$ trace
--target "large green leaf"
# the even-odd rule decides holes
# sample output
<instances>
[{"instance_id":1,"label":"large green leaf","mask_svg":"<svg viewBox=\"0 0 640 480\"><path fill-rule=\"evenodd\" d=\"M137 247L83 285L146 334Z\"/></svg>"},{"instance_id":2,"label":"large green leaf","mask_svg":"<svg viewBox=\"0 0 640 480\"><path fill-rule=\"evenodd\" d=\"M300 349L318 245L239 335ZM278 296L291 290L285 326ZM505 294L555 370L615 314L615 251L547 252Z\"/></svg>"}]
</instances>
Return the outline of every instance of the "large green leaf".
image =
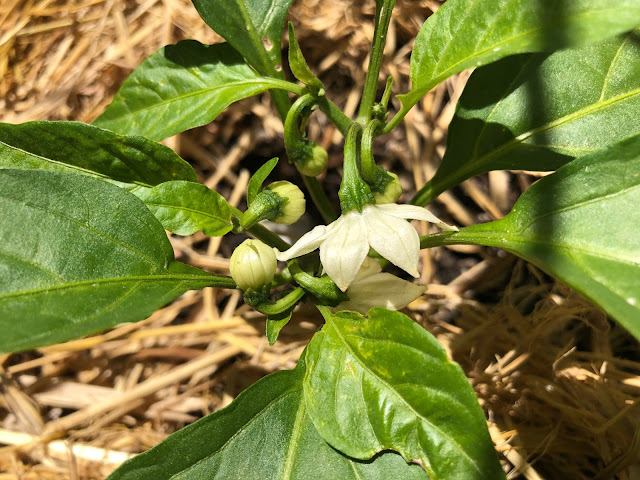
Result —
<instances>
[{"instance_id":1,"label":"large green leaf","mask_svg":"<svg viewBox=\"0 0 640 480\"><path fill-rule=\"evenodd\" d=\"M476 70L465 88L449 130L446 154L438 171L418 198L419 203L426 204L443 191L474 175L498 169L553 170L574 158L640 132L640 29L621 36L577 49L559 51L547 57L540 54L514 56Z\"/></svg>"},{"instance_id":2,"label":"large green leaf","mask_svg":"<svg viewBox=\"0 0 640 480\"><path fill-rule=\"evenodd\" d=\"M16 125L8 124L0 124L0 169L39 170L57 171L91 176L113 182L130 191L146 186L153 186L165 182L175 180L198 181L193 168L169 148L141 137L133 136L124 136L89 125L77 122L53 122L39 121Z\"/></svg>"},{"instance_id":3,"label":"large green leaf","mask_svg":"<svg viewBox=\"0 0 640 480\"><path fill-rule=\"evenodd\" d=\"M451 235L451 240L501 247L522 257L565 282L600 306L640 340L640 237L638 233L640 216L640 134L600 151L579 158L539 181L522 195L509 215L500 221L468 227Z\"/></svg>"},{"instance_id":4,"label":"large green leaf","mask_svg":"<svg viewBox=\"0 0 640 480\"><path fill-rule=\"evenodd\" d=\"M301 94L303 89L295 84L272 78L261 77L245 63L242 57L229 44L204 45L194 40L187 40L163 48L146 59L125 81L112 102L94 124L123 134L141 135L154 140L159 140L186 130L212 122L227 106L236 101L258 94L272 88L286 88Z\"/></svg>"},{"instance_id":5,"label":"large green leaf","mask_svg":"<svg viewBox=\"0 0 640 480\"><path fill-rule=\"evenodd\" d=\"M220 236L232 230L231 209L227 202L221 195L202 184L182 181L172 181L163 183L150 189L149 188L135 193L141 199L160 221L165 229L180 235L190 235L201 229L206 236Z\"/></svg>"},{"instance_id":6,"label":"large green leaf","mask_svg":"<svg viewBox=\"0 0 640 480\"><path fill-rule=\"evenodd\" d=\"M188 290L212 285L234 287L234 282L228 278L210 274L175 261L172 248L160 224L141 201L121 188L96 179L56 172L12 170L0 170L0 209L3 213L0 228L0 352L22 350L78 337L114 326L119 323L144 319L156 309Z\"/></svg>"},{"instance_id":7,"label":"large green leaf","mask_svg":"<svg viewBox=\"0 0 640 480\"><path fill-rule=\"evenodd\" d=\"M237 397L229 407L208 416L172 435L154 448L129 460L110 476L108 480L143 480L214 479L273 480L279 479L322 480L328 479L355 480L421 479L427 480L427 475L419 466L406 463L399 455L390 452L378 456L372 461L358 461L345 456L328 445L317 432L306 411L302 390L302 382L305 370L304 364L301 360L295 370L276 372L257 382Z\"/></svg>"},{"instance_id":8,"label":"large green leaf","mask_svg":"<svg viewBox=\"0 0 640 480\"><path fill-rule=\"evenodd\" d=\"M281 75L281 57L280 48L282 35L287 12L293 0L192 0L198 12L205 22L231 45L259 72L264 75Z\"/></svg>"},{"instance_id":9,"label":"large green leaf","mask_svg":"<svg viewBox=\"0 0 640 480\"><path fill-rule=\"evenodd\" d=\"M601 40L632 29L640 24L640 0L449 0L434 14L428 18L417 36L411 60L412 91L401 99L405 106L414 105L426 92L448 77L465 69L481 66L513 54L540 51L551 51Z\"/></svg>"},{"instance_id":10,"label":"large green leaf","mask_svg":"<svg viewBox=\"0 0 640 480\"><path fill-rule=\"evenodd\" d=\"M430 334L403 314L376 308L369 311L369 319L353 312L324 313L326 324L309 344L306 359L308 366L304 384L307 407L314 424L324 439L335 448L355 458L369 458L378 452L389 449L396 450L406 459L420 459L432 479L498 479L504 476L487 429L486 421L473 390L459 366L449 361L443 348Z\"/></svg>"}]
</instances>

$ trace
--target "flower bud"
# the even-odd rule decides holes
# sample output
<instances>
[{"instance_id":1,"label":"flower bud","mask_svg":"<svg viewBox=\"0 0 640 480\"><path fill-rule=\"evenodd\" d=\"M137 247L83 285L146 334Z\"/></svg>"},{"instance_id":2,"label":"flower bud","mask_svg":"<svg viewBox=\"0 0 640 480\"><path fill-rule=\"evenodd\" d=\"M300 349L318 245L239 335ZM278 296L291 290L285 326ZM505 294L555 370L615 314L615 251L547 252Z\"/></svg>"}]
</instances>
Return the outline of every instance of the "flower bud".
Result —
<instances>
[{"instance_id":1,"label":"flower bud","mask_svg":"<svg viewBox=\"0 0 640 480\"><path fill-rule=\"evenodd\" d=\"M245 290L250 289L257 290L271 282L275 274L277 266L277 261L273 249L259 240L247 239L235 249L230 259L229 269L232 277L240 289Z\"/></svg>"},{"instance_id":2,"label":"flower bud","mask_svg":"<svg viewBox=\"0 0 640 480\"><path fill-rule=\"evenodd\" d=\"M280 197L286 199L281 208L281 212L279 216L273 220L277 223L288 225L295 223L304 213L306 204L304 195L300 189L295 185L287 181L277 181L267 186L267 189L275 193Z\"/></svg>"},{"instance_id":3,"label":"flower bud","mask_svg":"<svg viewBox=\"0 0 640 480\"><path fill-rule=\"evenodd\" d=\"M326 150L312 141L310 154L303 159L299 160L295 159L295 164L299 172L306 176L314 177L322 173L328 165L328 154Z\"/></svg>"},{"instance_id":4,"label":"flower bud","mask_svg":"<svg viewBox=\"0 0 640 480\"><path fill-rule=\"evenodd\" d=\"M400 197L402 193L402 187L399 180L397 175L388 171L388 175L392 176L394 179L387 184L383 193L378 193L374 191L373 194L376 204L382 204L395 203Z\"/></svg>"}]
</instances>

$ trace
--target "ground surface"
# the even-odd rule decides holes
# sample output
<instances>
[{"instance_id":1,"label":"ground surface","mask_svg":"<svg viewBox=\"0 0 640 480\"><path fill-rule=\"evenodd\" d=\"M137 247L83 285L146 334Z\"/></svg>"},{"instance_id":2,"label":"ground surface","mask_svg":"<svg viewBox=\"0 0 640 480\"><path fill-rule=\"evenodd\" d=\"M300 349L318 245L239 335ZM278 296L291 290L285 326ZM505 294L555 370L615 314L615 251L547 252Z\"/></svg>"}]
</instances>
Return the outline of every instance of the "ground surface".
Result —
<instances>
[{"instance_id":1,"label":"ground surface","mask_svg":"<svg viewBox=\"0 0 640 480\"><path fill-rule=\"evenodd\" d=\"M508 478L545 479L639 478L638 456L640 435L636 429L640 383L637 344L597 309L529 265L502 252L475 246L422 251L422 282L430 288L404 311L436 336L462 366L478 395ZM102 479L129 455L143 451L197 418L228 405L239 392L267 373L292 367L321 320L311 309L301 307L274 347L269 347L264 336L264 318L243 305L240 294L210 289L188 293L147 320L86 339L0 358L0 479ZM210 43L222 40L203 24L188 0L2 0L0 7L0 121L16 123L34 120L93 120L107 105L120 84L147 54L186 37ZM249 175L266 159L283 154L281 125L266 96L236 103L214 123L165 142L194 165L202 181L241 207ZM373 1L298 0L289 14L308 62L323 81L331 98L350 115L356 110L372 31ZM466 77L465 73L432 90L398 130L375 144L376 157L401 176L406 199L432 174L443 154L447 127ZM496 172L441 195L430 208L447 221L463 225L500 218L536 177L520 172ZM394 75L396 94L408 90L408 64L412 41L424 19L439 7L439 1L399 1L389 37L383 76ZM210 239L198 234L188 238L171 238L179 260L217 273L228 274L228 257L240 238ZM330 167L340 165L342 137L317 114L309 125L309 135L330 151ZM323 180L327 190L335 192L340 177L332 169ZM295 172L283 161L277 176L296 180ZM302 231L318 221L311 210Z\"/></svg>"}]
</instances>

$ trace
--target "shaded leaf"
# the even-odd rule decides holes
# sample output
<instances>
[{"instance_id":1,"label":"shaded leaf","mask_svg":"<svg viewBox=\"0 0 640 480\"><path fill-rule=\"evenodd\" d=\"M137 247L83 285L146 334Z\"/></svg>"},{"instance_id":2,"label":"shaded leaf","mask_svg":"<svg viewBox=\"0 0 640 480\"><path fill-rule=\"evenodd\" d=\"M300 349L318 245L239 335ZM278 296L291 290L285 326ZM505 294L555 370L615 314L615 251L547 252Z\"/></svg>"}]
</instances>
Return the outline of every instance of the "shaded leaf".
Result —
<instances>
[{"instance_id":1,"label":"shaded leaf","mask_svg":"<svg viewBox=\"0 0 640 480\"><path fill-rule=\"evenodd\" d=\"M252 176L249 182L247 190L247 201L248 205L252 205L253 201L260 191L261 191L262 185L268 176L277 164L279 158L273 158L261 166Z\"/></svg>"},{"instance_id":2,"label":"shaded leaf","mask_svg":"<svg viewBox=\"0 0 640 480\"><path fill-rule=\"evenodd\" d=\"M0 208L3 212L0 228L0 324L0 352L16 351L68 340L109 328L119 323L144 319L155 310L188 290L212 285L233 288L236 284L229 278L210 274L175 261L172 248L160 224L139 199L120 188L94 179L54 172L10 170L0 170Z\"/></svg>"},{"instance_id":3,"label":"shaded leaf","mask_svg":"<svg viewBox=\"0 0 640 480\"><path fill-rule=\"evenodd\" d=\"M412 91L401 98L404 105L414 105L426 92L445 79L458 72L490 63L507 56L519 53L542 51L551 51L601 40L632 29L640 24L640 2L636 0L611 0L604 2L596 0L449 0L437 12L427 19L417 36L411 60Z\"/></svg>"},{"instance_id":4,"label":"shaded leaf","mask_svg":"<svg viewBox=\"0 0 640 480\"><path fill-rule=\"evenodd\" d=\"M421 198L420 204L426 204L443 191L474 175L498 169L554 170L574 158L599 149L608 144L640 132L640 29L625 35L585 47L557 52L547 57L541 54L514 56L476 70L471 77L460 99L456 113L449 129L447 148L443 161L436 174L426 187L430 194Z\"/></svg>"},{"instance_id":5,"label":"shaded leaf","mask_svg":"<svg viewBox=\"0 0 640 480\"><path fill-rule=\"evenodd\" d=\"M407 464L398 454L386 453L366 462L351 459L339 453L323 441L307 415L302 390L302 381L306 367L301 359L295 370L276 372L258 381L238 396L230 406L206 417L180 430L152 449L129 460L110 476L108 480L169 480L203 478L210 480L223 479L271 480L283 479L318 480L331 479L350 480L427 479L425 472L416 465Z\"/></svg>"},{"instance_id":6,"label":"shaded leaf","mask_svg":"<svg viewBox=\"0 0 640 480\"><path fill-rule=\"evenodd\" d=\"M112 102L94 124L123 134L141 135L154 140L160 140L189 129L209 123L233 102L258 94L272 88L289 88L297 92L302 91L301 87L285 81L260 76L246 64L241 56L228 44L205 45L193 40L186 40L165 47L148 57L125 81Z\"/></svg>"},{"instance_id":7,"label":"shaded leaf","mask_svg":"<svg viewBox=\"0 0 640 480\"><path fill-rule=\"evenodd\" d=\"M373 308L366 319L355 312L323 313L326 323L321 332L315 335L308 347L306 359L308 365L304 383L304 392L309 414L322 437L335 448L355 458L369 458L376 453L388 449L396 450L406 459L420 459L432 479L494 479L505 478L487 430L486 421L473 390L460 367L449 361L443 348L428 332L401 313Z\"/></svg>"},{"instance_id":8,"label":"shaded leaf","mask_svg":"<svg viewBox=\"0 0 640 480\"><path fill-rule=\"evenodd\" d=\"M43 170L73 173L90 176L113 182L128 190L135 190L143 186L151 186L174 180L198 181L196 175L192 167L169 148L142 137L118 135L112 132L79 122L53 122L40 121L14 125L0 123L0 169Z\"/></svg>"},{"instance_id":9,"label":"shaded leaf","mask_svg":"<svg viewBox=\"0 0 640 480\"><path fill-rule=\"evenodd\" d=\"M271 315L267 317L266 326L266 334L269 345L273 345L276 343L279 333L284 326L290 321L292 314L293 309L289 310L276 315Z\"/></svg>"},{"instance_id":10,"label":"shaded leaf","mask_svg":"<svg viewBox=\"0 0 640 480\"><path fill-rule=\"evenodd\" d=\"M164 182L155 187L135 193L147 206L161 223L164 228L179 235L190 235L201 229L206 236L220 236L232 230L231 209L227 202L221 195L202 184L182 181Z\"/></svg>"},{"instance_id":11,"label":"shaded leaf","mask_svg":"<svg viewBox=\"0 0 640 480\"><path fill-rule=\"evenodd\" d=\"M577 159L536 183L522 195L510 213L500 221L468 227L451 235L454 241L501 247L527 260L560 279L600 306L636 337L640 340L640 238L637 233L640 217L640 134L602 150Z\"/></svg>"}]
</instances>

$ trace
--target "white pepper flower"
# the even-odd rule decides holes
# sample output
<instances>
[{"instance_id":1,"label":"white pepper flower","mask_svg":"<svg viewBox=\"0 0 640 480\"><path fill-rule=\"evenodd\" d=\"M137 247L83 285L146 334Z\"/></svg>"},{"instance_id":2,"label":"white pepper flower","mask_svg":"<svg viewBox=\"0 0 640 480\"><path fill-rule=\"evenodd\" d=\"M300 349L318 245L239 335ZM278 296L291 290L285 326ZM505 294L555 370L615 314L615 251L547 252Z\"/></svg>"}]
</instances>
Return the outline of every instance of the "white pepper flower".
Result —
<instances>
[{"instance_id":1,"label":"white pepper flower","mask_svg":"<svg viewBox=\"0 0 640 480\"><path fill-rule=\"evenodd\" d=\"M320 259L326 272L343 292L347 289L357 274L367 255L370 247L392 263L415 277L418 277L418 261L420 245L418 232L405 220L410 219L424 220L436 224L444 230L457 230L457 228L446 224L426 209L412 205L385 204L375 205L368 204L364 206L361 213L356 210L349 211L328 226L318 226L303 236L288 250L276 253L278 260L285 261L309 253L319 247L320 251Z\"/></svg>"},{"instance_id":2,"label":"white pepper flower","mask_svg":"<svg viewBox=\"0 0 640 480\"><path fill-rule=\"evenodd\" d=\"M423 294L427 288L401 279L389 273L382 273L380 264L372 258L366 258L358 273L346 291L350 300L340 303L334 311L351 310L366 315L369 309L376 307L385 308L389 310L398 310L403 308Z\"/></svg>"},{"instance_id":3,"label":"white pepper flower","mask_svg":"<svg viewBox=\"0 0 640 480\"><path fill-rule=\"evenodd\" d=\"M232 277L240 289L245 290L250 289L257 290L271 282L275 274L277 266L277 261L273 249L268 246L260 240L247 239L235 249L230 259L229 269Z\"/></svg>"}]
</instances>

